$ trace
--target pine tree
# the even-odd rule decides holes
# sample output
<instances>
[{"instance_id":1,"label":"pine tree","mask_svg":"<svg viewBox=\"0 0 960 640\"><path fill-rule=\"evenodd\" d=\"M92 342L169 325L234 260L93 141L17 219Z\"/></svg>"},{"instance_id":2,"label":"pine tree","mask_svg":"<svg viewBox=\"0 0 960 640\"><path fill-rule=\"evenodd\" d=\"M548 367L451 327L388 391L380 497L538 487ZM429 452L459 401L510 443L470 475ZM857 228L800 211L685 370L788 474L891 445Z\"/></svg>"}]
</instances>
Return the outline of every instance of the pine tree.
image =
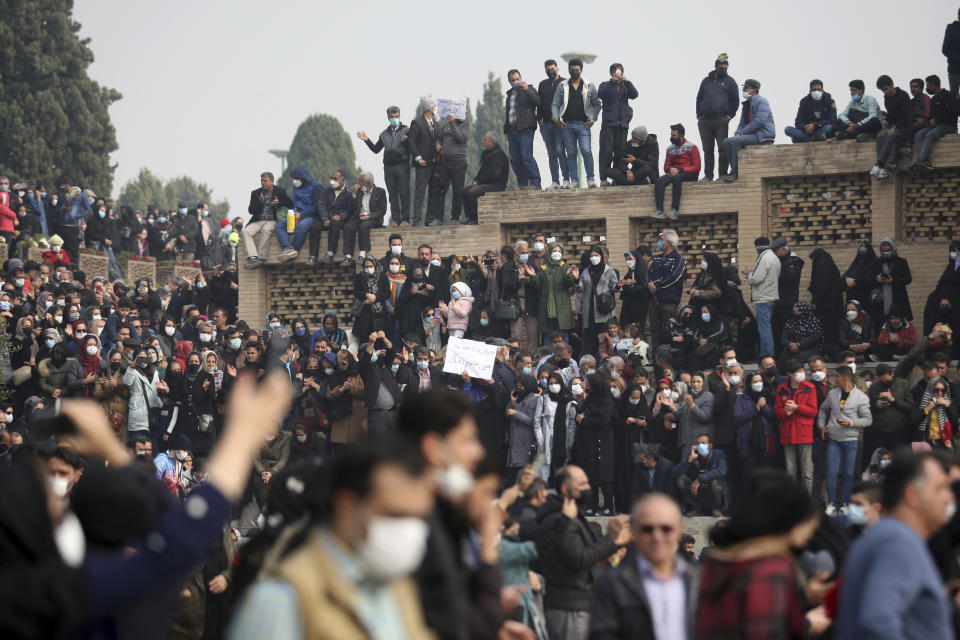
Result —
<instances>
[{"instance_id":1,"label":"pine tree","mask_svg":"<svg viewBox=\"0 0 960 640\"><path fill-rule=\"evenodd\" d=\"M88 76L87 69L94 59L88 40L79 38L80 24L72 18L73 0L7 0L0 10L0 137L0 172L12 178L46 184L52 191L61 178L69 179L71 184L93 189L97 194L109 194L112 188L114 166L110 165L109 154L118 148L115 132L108 113L109 106L122 97L115 89L102 87Z\"/></svg>"},{"instance_id":2,"label":"pine tree","mask_svg":"<svg viewBox=\"0 0 960 640\"><path fill-rule=\"evenodd\" d=\"M299 165L306 166L313 178L321 184L326 184L331 173L338 170L343 172L348 184L355 180L361 171L356 165L355 151L351 139L337 118L326 114L314 114L305 119L299 126L291 144L287 160L287 169L279 181L280 185L290 193L291 187L290 171Z\"/></svg>"}]
</instances>

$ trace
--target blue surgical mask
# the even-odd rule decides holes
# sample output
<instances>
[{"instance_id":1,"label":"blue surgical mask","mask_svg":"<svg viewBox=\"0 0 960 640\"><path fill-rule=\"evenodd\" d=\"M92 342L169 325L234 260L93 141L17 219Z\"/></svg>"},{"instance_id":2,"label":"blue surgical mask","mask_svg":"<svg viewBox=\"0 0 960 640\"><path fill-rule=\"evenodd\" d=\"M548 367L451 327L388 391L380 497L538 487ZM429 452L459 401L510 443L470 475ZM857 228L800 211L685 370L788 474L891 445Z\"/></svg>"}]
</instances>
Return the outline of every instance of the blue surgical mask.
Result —
<instances>
[{"instance_id":1,"label":"blue surgical mask","mask_svg":"<svg viewBox=\"0 0 960 640\"><path fill-rule=\"evenodd\" d=\"M532 370L533 372L532 366L525 366L523 367L522 368L522 372L524 375L528 375L532 374Z\"/></svg>"},{"instance_id":2,"label":"blue surgical mask","mask_svg":"<svg viewBox=\"0 0 960 640\"><path fill-rule=\"evenodd\" d=\"M209 215L209 211L207 210L203 210L202 212L202 216L204 217L208 217Z\"/></svg>"},{"instance_id":3,"label":"blue surgical mask","mask_svg":"<svg viewBox=\"0 0 960 640\"><path fill-rule=\"evenodd\" d=\"M370 356L370 361L371 363L375 363L378 359L378 354L375 352L373 352Z\"/></svg>"},{"instance_id":4,"label":"blue surgical mask","mask_svg":"<svg viewBox=\"0 0 960 640\"><path fill-rule=\"evenodd\" d=\"M102 210L101 210L99 211L98 212L98 216L102 219L106 217L106 211Z\"/></svg>"},{"instance_id":5,"label":"blue surgical mask","mask_svg":"<svg viewBox=\"0 0 960 640\"><path fill-rule=\"evenodd\" d=\"M657 245L656 244L657 249L661 251L665 248L664 244L662 240L658 240Z\"/></svg>"},{"instance_id":6,"label":"blue surgical mask","mask_svg":"<svg viewBox=\"0 0 960 640\"><path fill-rule=\"evenodd\" d=\"M703 313L702 312L701 317L704 322L709 322L712 316L708 313Z\"/></svg>"},{"instance_id":7,"label":"blue surgical mask","mask_svg":"<svg viewBox=\"0 0 960 640\"><path fill-rule=\"evenodd\" d=\"M547 388L548 386L548 379L544 378L539 380L539 386L543 388Z\"/></svg>"},{"instance_id":8,"label":"blue surgical mask","mask_svg":"<svg viewBox=\"0 0 960 640\"><path fill-rule=\"evenodd\" d=\"M159 224L163 224L167 222L167 218L164 216L160 216L156 219Z\"/></svg>"},{"instance_id":9,"label":"blue surgical mask","mask_svg":"<svg viewBox=\"0 0 960 640\"><path fill-rule=\"evenodd\" d=\"M301 327L299 327L295 329L295 334L298 336L304 336L306 332L305 328Z\"/></svg>"},{"instance_id":10,"label":"blue surgical mask","mask_svg":"<svg viewBox=\"0 0 960 640\"><path fill-rule=\"evenodd\" d=\"M858 504L848 504L847 518L850 524L857 526L864 526L867 522L867 518L862 506Z\"/></svg>"},{"instance_id":11,"label":"blue surgical mask","mask_svg":"<svg viewBox=\"0 0 960 640\"><path fill-rule=\"evenodd\" d=\"M0 302L0 311L9 311L11 307L11 303L9 301L3 300L1 301Z\"/></svg>"},{"instance_id":12,"label":"blue surgical mask","mask_svg":"<svg viewBox=\"0 0 960 640\"><path fill-rule=\"evenodd\" d=\"M197 289L202 289L204 286L203 282L199 281L197 281L195 286L196 286Z\"/></svg>"},{"instance_id":13,"label":"blue surgical mask","mask_svg":"<svg viewBox=\"0 0 960 640\"><path fill-rule=\"evenodd\" d=\"M459 291L455 290L451 292L451 299L455 301L460 299L461 298L461 294Z\"/></svg>"},{"instance_id":14,"label":"blue surgical mask","mask_svg":"<svg viewBox=\"0 0 960 640\"><path fill-rule=\"evenodd\" d=\"M879 461L879 465L881 469L887 469L890 465L892 461L891 459L883 459Z\"/></svg>"},{"instance_id":15,"label":"blue surgical mask","mask_svg":"<svg viewBox=\"0 0 960 640\"><path fill-rule=\"evenodd\" d=\"M187 213L188 209L189 208L183 207L182 207L178 209L179 214L181 214L182 215Z\"/></svg>"},{"instance_id":16,"label":"blue surgical mask","mask_svg":"<svg viewBox=\"0 0 960 640\"><path fill-rule=\"evenodd\" d=\"M524 264L527 263L529 257L528 254L520 254L519 257L519 261Z\"/></svg>"},{"instance_id":17,"label":"blue surgical mask","mask_svg":"<svg viewBox=\"0 0 960 640\"><path fill-rule=\"evenodd\" d=\"M242 346L242 342L240 338L234 338L230 340L230 345L231 349L235 350L239 350Z\"/></svg>"},{"instance_id":18,"label":"blue surgical mask","mask_svg":"<svg viewBox=\"0 0 960 640\"><path fill-rule=\"evenodd\" d=\"M487 327L489 324L489 319L485 318L481 318L480 321L480 325L483 327Z\"/></svg>"},{"instance_id":19,"label":"blue surgical mask","mask_svg":"<svg viewBox=\"0 0 960 640\"><path fill-rule=\"evenodd\" d=\"M55 344L56 344L56 340L51 338L47 338L45 341L45 344L48 349L52 349Z\"/></svg>"},{"instance_id":20,"label":"blue surgical mask","mask_svg":"<svg viewBox=\"0 0 960 640\"><path fill-rule=\"evenodd\" d=\"M697 451L700 456L704 456L708 455L710 450L708 443L697 443Z\"/></svg>"},{"instance_id":21,"label":"blue surgical mask","mask_svg":"<svg viewBox=\"0 0 960 640\"><path fill-rule=\"evenodd\" d=\"M862 98L861 94L855 94L851 95L852 102L860 102Z\"/></svg>"},{"instance_id":22,"label":"blue surgical mask","mask_svg":"<svg viewBox=\"0 0 960 640\"><path fill-rule=\"evenodd\" d=\"M396 374L398 371L400 367L400 365L398 364L394 364L392 365L391 366L391 370L393 374Z\"/></svg>"},{"instance_id":23,"label":"blue surgical mask","mask_svg":"<svg viewBox=\"0 0 960 640\"><path fill-rule=\"evenodd\" d=\"M390 117L389 120L390 125L394 127L398 127L400 124L400 119L396 117Z\"/></svg>"},{"instance_id":24,"label":"blue surgical mask","mask_svg":"<svg viewBox=\"0 0 960 640\"><path fill-rule=\"evenodd\" d=\"M427 361L417 361L417 367L421 370L427 370L429 366L429 362Z\"/></svg>"}]
</instances>

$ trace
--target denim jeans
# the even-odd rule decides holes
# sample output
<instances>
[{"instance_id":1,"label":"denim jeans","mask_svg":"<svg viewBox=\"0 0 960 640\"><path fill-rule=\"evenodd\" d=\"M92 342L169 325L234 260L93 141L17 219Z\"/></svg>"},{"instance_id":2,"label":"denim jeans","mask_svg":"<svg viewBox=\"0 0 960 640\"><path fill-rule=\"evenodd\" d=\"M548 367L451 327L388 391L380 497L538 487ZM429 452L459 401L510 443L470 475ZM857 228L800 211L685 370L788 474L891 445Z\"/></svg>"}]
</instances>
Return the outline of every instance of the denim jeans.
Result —
<instances>
[{"instance_id":1,"label":"denim jeans","mask_svg":"<svg viewBox=\"0 0 960 640\"><path fill-rule=\"evenodd\" d=\"M772 319L773 311L776 305L776 301L756 303L757 319L761 355L775 355L772 327Z\"/></svg>"},{"instance_id":2,"label":"denim jeans","mask_svg":"<svg viewBox=\"0 0 960 640\"><path fill-rule=\"evenodd\" d=\"M728 137L723 143L724 149L730 165L730 173L738 173L738 153L741 148L748 146L761 144L762 140L755 134L746 134L744 135Z\"/></svg>"},{"instance_id":3,"label":"denim jeans","mask_svg":"<svg viewBox=\"0 0 960 640\"><path fill-rule=\"evenodd\" d=\"M928 161L932 150L933 144L942 137L948 133L953 132L953 129L944 125L939 125L933 128L924 128L917 131L914 138L914 145L918 150L918 155L917 162L923 162Z\"/></svg>"},{"instance_id":4,"label":"denim jeans","mask_svg":"<svg viewBox=\"0 0 960 640\"><path fill-rule=\"evenodd\" d=\"M672 184L672 192L671 209L679 211L680 202L683 182L693 182L697 180L698 174L690 172L681 171L677 175L673 176L668 173L661 176L655 181L655 203L656 209L662 212L666 186Z\"/></svg>"},{"instance_id":5,"label":"denim jeans","mask_svg":"<svg viewBox=\"0 0 960 640\"><path fill-rule=\"evenodd\" d=\"M877 135L877 165L884 168L893 155L892 162L895 165L897 161L896 153L909 142L910 130L903 130L888 126L882 130Z\"/></svg>"},{"instance_id":6,"label":"denim jeans","mask_svg":"<svg viewBox=\"0 0 960 640\"><path fill-rule=\"evenodd\" d=\"M107 258L108 256L108 274L112 280L122 279L122 274L116 259L112 246L108 246L98 241L87 241L88 248L90 248L98 251L102 251Z\"/></svg>"},{"instance_id":7,"label":"denim jeans","mask_svg":"<svg viewBox=\"0 0 960 640\"><path fill-rule=\"evenodd\" d=\"M827 439L827 471L826 484L828 503L838 506L848 504L850 497L854 474L858 444L857 440L845 441L838 441ZM842 471L842 493L838 499L837 490L837 474Z\"/></svg>"},{"instance_id":8,"label":"denim jeans","mask_svg":"<svg viewBox=\"0 0 960 640\"><path fill-rule=\"evenodd\" d=\"M579 179L577 151L578 144L584 163L587 181L594 179L594 162L591 147L591 130L582 123L566 123L561 132L564 151L566 158L570 181L577 183Z\"/></svg>"},{"instance_id":9,"label":"denim jeans","mask_svg":"<svg viewBox=\"0 0 960 640\"><path fill-rule=\"evenodd\" d=\"M298 251L301 249L306 240L308 232L316 220L316 218L309 216L304 216L296 225L293 237L292 244L288 233L286 229L286 220L278 220L275 231L279 244L284 251L292 248Z\"/></svg>"},{"instance_id":10,"label":"denim jeans","mask_svg":"<svg viewBox=\"0 0 960 640\"><path fill-rule=\"evenodd\" d=\"M802 129L791 127L785 127L785 133L788 137L792 138L794 143L802 143L815 141L821 135L825 138L829 138L834 129L832 123L814 128L813 132L808 134Z\"/></svg>"},{"instance_id":11,"label":"denim jeans","mask_svg":"<svg viewBox=\"0 0 960 640\"><path fill-rule=\"evenodd\" d=\"M510 161L520 187L531 186L541 187L541 181L539 169L533 154L533 144L535 129L531 128L518 131L514 130L508 131L507 136L509 144Z\"/></svg>"},{"instance_id":12,"label":"denim jeans","mask_svg":"<svg viewBox=\"0 0 960 640\"><path fill-rule=\"evenodd\" d=\"M562 142L561 131L553 122L544 122L540 127L541 135L548 154L548 160L552 183L560 183L561 172L564 180L569 180L569 170L567 164Z\"/></svg>"}]
</instances>

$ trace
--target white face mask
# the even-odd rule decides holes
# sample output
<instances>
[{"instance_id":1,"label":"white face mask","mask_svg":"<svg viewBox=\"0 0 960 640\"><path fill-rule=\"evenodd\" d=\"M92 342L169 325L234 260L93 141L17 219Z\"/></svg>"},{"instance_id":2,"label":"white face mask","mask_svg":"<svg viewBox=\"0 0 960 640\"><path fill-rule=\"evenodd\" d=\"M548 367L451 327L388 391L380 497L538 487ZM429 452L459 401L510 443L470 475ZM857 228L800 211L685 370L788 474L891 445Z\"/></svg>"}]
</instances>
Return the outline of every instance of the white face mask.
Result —
<instances>
[{"instance_id":1,"label":"white face mask","mask_svg":"<svg viewBox=\"0 0 960 640\"><path fill-rule=\"evenodd\" d=\"M846 311L846 318L851 322L855 320L858 316L858 312L854 310L850 310Z\"/></svg>"},{"instance_id":2,"label":"white face mask","mask_svg":"<svg viewBox=\"0 0 960 640\"><path fill-rule=\"evenodd\" d=\"M199 333L199 338L200 342L205 343L209 343L212 339L212 334L201 333L200 335Z\"/></svg>"},{"instance_id":3,"label":"white face mask","mask_svg":"<svg viewBox=\"0 0 960 640\"><path fill-rule=\"evenodd\" d=\"M727 359L725 362L726 367L729 369L737 365L738 363L736 359Z\"/></svg>"},{"instance_id":4,"label":"white face mask","mask_svg":"<svg viewBox=\"0 0 960 640\"><path fill-rule=\"evenodd\" d=\"M303 435L297 435L296 438L299 443L305 443L307 440L307 435L305 434Z\"/></svg>"},{"instance_id":5,"label":"white face mask","mask_svg":"<svg viewBox=\"0 0 960 640\"><path fill-rule=\"evenodd\" d=\"M176 452L175 456L178 461L182 462L186 459L187 455L187 452L182 450Z\"/></svg>"},{"instance_id":6,"label":"white face mask","mask_svg":"<svg viewBox=\"0 0 960 640\"><path fill-rule=\"evenodd\" d=\"M742 97L746 100L750 100L751 96L750 92L747 90L743 90L742 93Z\"/></svg>"},{"instance_id":7,"label":"white face mask","mask_svg":"<svg viewBox=\"0 0 960 640\"><path fill-rule=\"evenodd\" d=\"M615 398L620 398L621 394L620 389L616 387L613 387L609 390L611 391L611 395Z\"/></svg>"},{"instance_id":8,"label":"white face mask","mask_svg":"<svg viewBox=\"0 0 960 640\"><path fill-rule=\"evenodd\" d=\"M854 362L850 363L849 363L845 366L848 366L851 370L852 374L856 372L856 363Z\"/></svg>"},{"instance_id":9,"label":"white face mask","mask_svg":"<svg viewBox=\"0 0 960 640\"><path fill-rule=\"evenodd\" d=\"M556 394L560 393L561 387L559 384L549 384L548 389L551 393Z\"/></svg>"},{"instance_id":10,"label":"white face mask","mask_svg":"<svg viewBox=\"0 0 960 640\"><path fill-rule=\"evenodd\" d=\"M402 252L402 245L391 245L390 249L392 254L395 255L400 255Z\"/></svg>"},{"instance_id":11,"label":"white face mask","mask_svg":"<svg viewBox=\"0 0 960 640\"><path fill-rule=\"evenodd\" d=\"M474 476L462 464L455 463L445 469L437 470L437 482L442 493L449 499L456 499L471 491L475 483Z\"/></svg>"},{"instance_id":12,"label":"white face mask","mask_svg":"<svg viewBox=\"0 0 960 640\"><path fill-rule=\"evenodd\" d=\"M298 179L293 179L292 182L293 186L297 188L301 187L303 183L302 180Z\"/></svg>"},{"instance_id":13,"label":"white face mask","mask_svg":"<svg viewBox=\"0 0 960 640\"><path fill-rule=\"evenodd\" d=\"M810 92L810 96L811 96L813 100L817 101L821 100L822 96L823 96L823 92L819 90L815 90Z\"/></svg>"},{"instance_id":14,"label":"white face mask","mask_svg":"<svg viewBox=\"0 0 960 640\"><path fill-rule=\"evenodd\" d=\"M626 263L628 269L634 269L636 262L635 260L627 260Z\"/></svg>"},{"instance_id":15,"label":"white face mask","mask_svg":"<svg viewBox=\"0 0 960 640\"><path fill-rule=\"evenodd\" d=\"M370 575L383 582L388 582L408 576L420 565L426 550L426 544L429 531L426 522L418 518L373 516L367 526L367 536L358 547L358 554Z\"/></svg>"},{"instance_id":16,"label":"white face mask","mask_svg":"<svg viewBox=\"0 0 960 640\"><path fill-rule=\"evenodd\" d=\"M375 268L371 267L369 267L364 269L364 272L368 275L374 275L375 271Z\"/></svg>"},{"instance_id":17,"label":"white face mask","mask_svg":"<svg viewBox=\"0 0 960 640\"><path fill-rule=\"evenodd\" d=\"M629 398L628 401L631 405L638 405L640 401L640 398Z\"/></svg>"},{"instance_id":18,"label":"white face mask","mask_svg":"<svg viewBox=\"0 0 960 640\"><path fill-rule=\"evenodd\" d=\"M551 253L551 259L554 261L560 261L562 257L562 253L558 252L553 252L555 253Z\"/></svg>"},{"instance_id":19,"label":"white face mask","mask_svg":"<svg viewBox=\"0 0 960 640\"><path fill-rule=\"evenodd\" d=\"M91 356L93 356L97 354L98 350L97 346L95 345L88 345L86 348L86 353Z\"/></svg>"},{"instance_id":20,"label":"white face mask","mask_svg":"<svg viewBox=\"0 0 960 640\"><path fill-rule=\"evenodd\" d=\"M796 382L801 382L805 381L806 377L806 375L804 371L800 371L796 373L795 373L793 377Z\"/></svg>"},{"instance_id":21,"label":"white face mask","mask_svg":"<svg viewBox=\"0 0 960 640\"><path fill-rule=\"evenodd\" d=\"M398 273L400 269L400 265L395 264L391 264L388 268L390 273L394 274Z\"/></svg>"},{"instance_id":22,"label":"white face mask","mask_svg":"<svg viewBox=\"0 0 960 640\"><path fill-rule=\"evenodd\" d=\"M957 252L953 251L949 253L949 255L950 259L954 260L957 258L958 254ZM17 285L20 286L22 285Z\"/></svg>"},{"instance_id":23,"label":"white face mask","mask_svg":"<svg viewBox=\"0 0 960 640\"><path fill-rule=\"evenodd\" d=\"M707 262L704 260L700 262L700 268L705 271L706 269L707 271L708 266Z\"/></svg>"},{"instance_id":24,"label":"white face mask","mask_svg":"<svg viewBox=\"0 0 960 640\"><path fill-rule=\"evenodd\" d=\"M740 385L741 380L741 376L737 375L732 375L728 377L728 381L731 385L736 386Z\"/></svg>"},{"instance_id":25,"label":"white face mask","mask_svg":"<svg viewBox=\"0 0 960 640\"><path fill-rule=\"evenodd\" d=\"M811 373L811 379L816 382L822 382L826 377L826 372L822 371L815 371Z\"/></svg>"},{"instance_id":26,"label":"white face mask","mask_svg":"<svg viewBox=\"0 0 960 640\"><path fill-rule=\"evenodd\" d=\"M760 393L763 389L763 383L761 382L755 382L751 384L751 389L755 392Z\"/></svg>"},{"instance_id":27,"label":"white face mask","mask_svg":"<svg viewBox=\"0 0 960 640\"><path fill-rule=\"evenodd\" d=\"M453 266L453 272L456 273L460 271L461 267L460 263L454 263Z\"/></svg>"},{"instance_id":28,"label":"white face mask","mask_svg":"<svg viewBox=\"0 0 960 640\"><path fill-rule=\"evenodd\" d=\"M571 386L571 391L574 396L578 396L582 394L583 392L583 388L580 384L575 384Z\"/></svg>"},{"instance_id":29,"label":"white face mask","mask_svg":"<svg viewBox=\"0 0 960 640\"><path fill-rule=\"evenodd\" d=\"M175 333L176 329L174 326L168 326L164 328L164 331L167 336L171 336Z\"/></svg>"},{"instance_id":30,"label":"white face mask","mask_svg":"<svg viewBox=\"0 0 960 640\"><path fill-rule=\"evenodd\" d=\"M590 261L593 266L596 266L600 264L601 260L600 256L590 256Z\"/></svg>"},{"instance_id":31,"label":"white face mask","mask_svg":"<svg viewBox=\"0 0 960 640\"><path fill-rule=\"evenodd\" d=\"M49 482L51 491L56 497L63 498L67 495L69 482L68 478L61 477L49 476Z\"/></svg>"},{"instance_id":32,"label":"white face mask","mask_svg":"<svg viewBox=\"0 0 960 640\"><path fill-rule=\"evenodd\" d=\"M544 243L540 242L535 242L533 245L534 250L539 253L540 252L544 251L545 247Z\"/></svg>"}]
</instances>

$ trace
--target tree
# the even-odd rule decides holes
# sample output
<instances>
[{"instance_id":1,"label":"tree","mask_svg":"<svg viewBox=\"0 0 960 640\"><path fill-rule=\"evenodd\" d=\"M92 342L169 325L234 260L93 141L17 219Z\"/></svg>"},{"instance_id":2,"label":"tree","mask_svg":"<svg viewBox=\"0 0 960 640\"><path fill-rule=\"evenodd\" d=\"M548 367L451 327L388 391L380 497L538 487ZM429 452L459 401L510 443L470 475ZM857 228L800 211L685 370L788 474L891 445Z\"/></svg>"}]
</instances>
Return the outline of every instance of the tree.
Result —
<instances>
[{"instance_id":1,"label":"tree","mask_svg":"<svg viewBox=\"0 0 960 640\"><path fill-rule=\"evenodd\" d=\"M354 147L349 136L337 118L326 114L314 114L305 119L299 126L291 144L287 160L287 169L278 183L289 192L291 187L290 171L299 165L305 165L314 179L322 184L326 184L331 173L337 170L342 171L349 185L359 174L361 170L356 167L356 159Z\"/></svg>"},{"instance_id":2,"label":"tree","mask_svg":"<svg viewBox=\"0 0 960 640\"><path fill-rule=\"evenodd\" d=\"M226 200L218 202L212 201L212 192L207 184L198 182L189 176L181 176L168 180L165 184L147 168L142 168L136 179L129 181L121 190L117 203L131 207L133 210L146 211L148 206L155 205L164 210L176 209L179 202L185 202L191 209L201 202L209 203L212 218L218 220L227 216L229 212L229 204Z\"/></svg>"},{"instance_id":3,"label":"tree","mask_svg":"<svg viewBox=\"0 0 960 640\"><path fill-rule=\"evenodd\" d=\"M72 19L73 0L20 0L4 3L0 16L0 140L0 172L12 178L46 184L52 191L63 177L73 184L92 189L98 194L109 194L112 189L114 166L110 164L109 154L118 148L115 132L108 113L109 106L123 96L115 90L101 86L87 75L87 67L95 60L87 39L79 38L80 23Z\"/></svg>"}]
</instances>

